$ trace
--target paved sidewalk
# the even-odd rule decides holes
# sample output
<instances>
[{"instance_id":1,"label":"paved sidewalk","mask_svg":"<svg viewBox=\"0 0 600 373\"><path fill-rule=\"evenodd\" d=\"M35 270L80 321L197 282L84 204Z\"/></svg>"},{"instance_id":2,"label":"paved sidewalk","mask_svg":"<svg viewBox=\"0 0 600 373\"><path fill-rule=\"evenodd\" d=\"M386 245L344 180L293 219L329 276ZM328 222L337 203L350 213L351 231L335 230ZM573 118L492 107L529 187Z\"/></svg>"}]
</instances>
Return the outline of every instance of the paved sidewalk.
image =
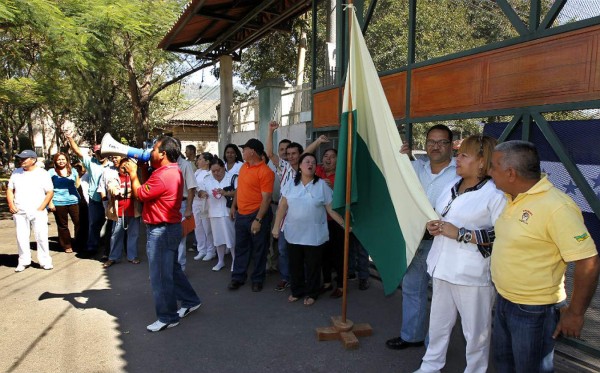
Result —
<instances>
[{"instance_id":1,"label":"paved sidewalk","mask_svg":"<svg viewBox=\"0 0 600 373\"><path fill-rule=\"evenodd\" d=\"M195 262L188 253L188 277L204 302L201 308L183 320L178 327L158 333L148 333L144 327L155 320L145 252L141 243L142 264L138 265L122 262L104 270L98 260L85 259L58 251L55 223L51 217L52 255L55 269L48 272L33 266L21 273L13 272L17 262L14 226L5 210L6 204L0 203L0 304L4 318L0 330L0 371L7 372L299 372L411 372L417 369L425 348L394 351L385 348L385 340L398 335L400 321L401 293L384 298L381 284L374 279L368 291L359 291L357 280L349 283L348 318L356 322L369 322L374 329L373 336L360 339L360 349L346 352L339 341L317 342L315 328L330 325L329 317L341 313L341 300L323 296L311 307L304 307L301 302L287 304L288 291L280 293L272 290L278 281L277 275L268 277L263 292L253 294L248 283L237 291L228 291L229 271L211 272L214 262ZM461 372L464 368L464 343L459 331L455 329L448 354L448 363L443 372Z\"/></svg>"}]
</instances>

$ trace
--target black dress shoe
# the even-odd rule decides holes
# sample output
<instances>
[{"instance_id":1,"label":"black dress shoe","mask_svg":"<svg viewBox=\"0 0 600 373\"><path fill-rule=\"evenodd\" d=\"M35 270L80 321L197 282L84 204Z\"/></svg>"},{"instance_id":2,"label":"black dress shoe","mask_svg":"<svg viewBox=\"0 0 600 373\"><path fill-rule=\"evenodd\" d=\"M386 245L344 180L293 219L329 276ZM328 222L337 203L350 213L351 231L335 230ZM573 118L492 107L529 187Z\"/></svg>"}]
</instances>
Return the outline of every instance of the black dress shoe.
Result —
<instances>
[{"instance_id":1,"label":"black dress shoe","mask_svg":"<svg viewBox=\"0 0 600 373\"><path fill-rule=\"evenodd\" d=\"M252 291L254 292L258 292L262 291L263 287L263 284L257 282L252 284Z\"/></svg>"},{"instance_id":2,"label":"black dress shoe","mask_svg":"<svg viewBox=\"0 0 600 373\"><path fill-rule=\"evenodd\" d=\"M386 346L391 349L398 350L400 350L411 347L419 347L424 346L424 342L423 341L419 342L409 342L405 341L400 337L395 337L397 338L393 338L386 341Z\"/></svg>"},{"instance_id":3,"label":"black dress shoe","mask_svg":"<svg viewBox=\"0 0 600 373\"><path fill-rule=\"evenodd\" d=\"M228 286L228 289L231 290L236 290L244 284L244 282L242 282L235 280L231 280L231 281Z\"/></svg>"}]
</instances>

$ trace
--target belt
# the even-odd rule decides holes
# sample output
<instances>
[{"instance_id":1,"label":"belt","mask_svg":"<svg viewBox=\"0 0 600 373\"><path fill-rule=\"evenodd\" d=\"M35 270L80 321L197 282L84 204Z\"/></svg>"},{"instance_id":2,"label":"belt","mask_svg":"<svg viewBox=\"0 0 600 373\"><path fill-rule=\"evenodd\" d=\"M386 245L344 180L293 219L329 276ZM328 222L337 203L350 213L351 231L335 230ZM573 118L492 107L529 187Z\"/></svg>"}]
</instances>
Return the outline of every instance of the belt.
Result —
<instances>
[{"instance_id":1,"label":"belt","mask_svg":"<svg viewBox=\"0 0 600 373\"><path fill-rule=\"evenodd\" d=\"M179 223L172 223L162 222L164 223L152 224L147 223L148 226L157 227L163 227L168 225L181 224Z\"/></svg>"}]
</instances>

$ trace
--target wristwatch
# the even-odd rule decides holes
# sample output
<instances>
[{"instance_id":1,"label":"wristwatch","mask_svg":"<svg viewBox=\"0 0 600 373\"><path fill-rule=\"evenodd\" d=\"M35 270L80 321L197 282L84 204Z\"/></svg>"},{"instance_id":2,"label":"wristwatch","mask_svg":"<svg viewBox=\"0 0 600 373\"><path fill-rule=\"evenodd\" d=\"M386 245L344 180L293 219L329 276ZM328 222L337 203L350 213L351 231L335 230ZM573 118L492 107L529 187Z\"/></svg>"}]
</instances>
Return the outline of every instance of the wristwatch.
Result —
<instances>
[{"instance_id":1,"label":"wristwatch","mask_svg":"<svg viewBox=\"0 0 600 373\"><path fill-rule=\"evenodd\" d=\"M262 224L262 219L261 219L257 217L254 219L254 220Z\"/></svg>"},{"instance_id":2,"label":"wristwatch","mask_svg":"<svg viewBox=\"0 0 600 373\"><path fill-rule=\"evenodd\" d=\"M470 243L470 242L472 238L472 234L470 230L468 231L466 231L463 237L463 242L466 243Z\"/></svg>"},{"instance_id":3,"label":"wristwatch","mask_svg":"<svg viewBox=\"0 0 600 373\"><path fill-rule=\"evenodd\" d=\"M462 227L458 229L458 234L456 240L458 242L462 242L466 233L466 229L463 227Z\"/></svg>"}]
</instances>

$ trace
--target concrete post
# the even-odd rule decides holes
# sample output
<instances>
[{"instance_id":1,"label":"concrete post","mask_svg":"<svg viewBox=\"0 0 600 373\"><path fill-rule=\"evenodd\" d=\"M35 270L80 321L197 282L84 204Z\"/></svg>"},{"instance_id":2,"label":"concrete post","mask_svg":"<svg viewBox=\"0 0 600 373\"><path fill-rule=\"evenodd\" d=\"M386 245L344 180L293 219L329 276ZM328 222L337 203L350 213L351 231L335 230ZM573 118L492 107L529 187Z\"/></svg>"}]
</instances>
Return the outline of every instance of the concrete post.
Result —
<instances>
[{"instance_id":1,"label":"concrete post","mask_svg":"<svg viewBox=\"0 0 600 373\"><path fill-rule=\"evenodd\" d=\"M220 106L219 110L218 141L219 154L223 154L226 145L231 142L231 136L233 132L233 121L231 117L231 109L233 101L233 84L232 61L232 57L228 55L222 55L220 59L219 77L220 83Z\"/></svg>"},{"instance_id":2,"label":"concrete post","mask_svg":"<svg viewBox=\"0 0 600 373\"><path fill-rule=\"evenodd\" d=\"M274 79L266 79L260 83L259 83L257 87L259 95L259 124L256 132L259 140L264 143L267 137L268 123L272 120L280 121L282 112L281 103L281 94L285 84L282 79L272 78Z\"/></svg>"}]
</instances>

